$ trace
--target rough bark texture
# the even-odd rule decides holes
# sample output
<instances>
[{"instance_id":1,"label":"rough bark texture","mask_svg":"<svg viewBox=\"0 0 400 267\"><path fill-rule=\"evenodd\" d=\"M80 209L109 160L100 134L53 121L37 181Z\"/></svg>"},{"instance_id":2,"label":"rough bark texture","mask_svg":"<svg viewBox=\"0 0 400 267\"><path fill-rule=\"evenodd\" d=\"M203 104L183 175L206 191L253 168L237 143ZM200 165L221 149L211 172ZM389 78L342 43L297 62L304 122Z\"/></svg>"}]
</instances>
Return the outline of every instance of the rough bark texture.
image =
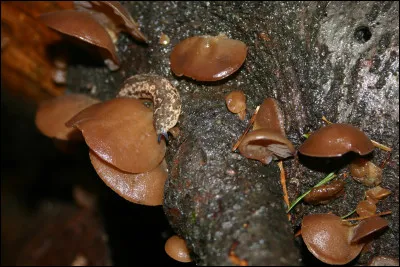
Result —
<instances>
[{"instance_id":1,"label":"rough bark texture","mask_svg":"<svg viewBox=\"0 0 400 267\"><path fill-rule=\"evenodd\" d=\"M168 78L179 90L182 98L182 114L179 121L181 135L170 142L167 158L170 168L170 175L166 184L164 210L174 230L186 239L198 265L231 265L235 262L230 251L250 265L292 265L312 263L313 259L303 247L301 257L293 241L293 232L285 214L278 169L274 163L266 166L231 152L231 148L245 128L252 112L267 96L278 99L285 114L285 126L289 139L298 147L302 142L302 134L319 129L323 124L320 118L324 115L333 122L349 123L362 129L370 138L393 148L391 159L385 168L382 186L393 191L392 195L378 204L378 211L392 210L392 215L388 216L389 228L372 244L371 249L352 263L365 264L372 255L384 255L398 258L399 224L398 144L399 100L398 77L399 48L398 17L399 2L129 2L124 4L141 26L141 30L150 38L149 46L141 45L124 35L118 41L118 52L122 62L120 71L111 73L103 66L74 65L69 70L69 89L73 92L83 92L97 96L104 100L114 98L123 80L133 74L152 72ZM207 84L173 76L169 68L169 56L172 49L179 41L194 35L214 35L224 33L247 44L249 48L245 64L236 74L223 81ZM289 194L291 201L315 184L333 169L343 168L349 161L349 157L344 157L345 161L323 162L301 157L285 162ZM300 204L294 209L291 223L293 228L300 226L302 215L329 211L342 216L355 208L366 188L350 179L346 179L346 196L325 205L316 207ZM240 121L225 108L224 95L233 90L243 90L247 96L248 114L245 121ZM386 152L376 149L372 159L378 165L386 156ZM170 44L162 45L157 42L162 32L171 38ZM303 246L299 237L296 245Z\"/></svg>"}]
</instances>

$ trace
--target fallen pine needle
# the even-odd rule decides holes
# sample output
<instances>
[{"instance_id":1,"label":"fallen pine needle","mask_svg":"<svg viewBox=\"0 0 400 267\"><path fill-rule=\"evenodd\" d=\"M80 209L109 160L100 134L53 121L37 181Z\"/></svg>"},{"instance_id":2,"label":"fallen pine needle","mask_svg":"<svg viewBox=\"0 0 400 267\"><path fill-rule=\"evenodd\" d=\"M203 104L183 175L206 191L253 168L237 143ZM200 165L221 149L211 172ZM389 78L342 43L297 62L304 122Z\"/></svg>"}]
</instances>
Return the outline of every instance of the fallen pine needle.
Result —
<instances>
[{"instance_id":1,"label":"fallen pine needle","mask_svg":"<svg viewBox=\"0 0 400 267\"><path fill-rule=\"evenodd\" d=\"M387 212L383 212L371 215L359 217L354 218L344 219L341 221L346 221L359 220L363 220L368 218L382 216L387 215L393 213L390 211L385 211Z\"/></svg>"},{"instance_id":2,"label":"fallen pine needle","mask_svg":"<svg viewBox=\"0 0 400 267\"><path fill-rule=\"evenodd\" d=\"M373 140L371 140L371 141L375 147L379 148L385 151L390 151L388 152L392 151L392 148L389 147L379 143ZM329 124L331 124L333 123L328 120L327 120L325 116L322 116L322 120Z\"/></svg>"},{"instance_id":3,"label":"fallen pine needle","mask_svg":"<svg viewBox=\"0 0 400 267\"><path fill-rule=\"evenodd\" d=\"M257 107L249 122L249 124L244 132L240 137L234 146L233 145L232 151L235 151L238 147L242 141L244 137L250 129L252 126L255 120L255 118L258 112L260 106L257 106Z\"/></svg>"},{"instance_id":4,"label":"fallen pine needle","mask_svg":"<svg viewBox=\"0 0 400 267\"><path fill-rule=\"evenodd\" d=\"M285 172L283 166L283 162L281 161L279 161L278 164L280 171L280 179L283 191L283 198L287 208L288 207L290 206L290 205L287 188L286 183L286 179ZM288 219L290 222L291 217L289 213L288 215Z\"/></svg>"},{"instance_id":5,"label":"fallen pine needle","mask_svg":"<svg viewBox=\"0 0 400 267\"><path fill-rule=\"evenodd\" d=\"M297 237L301 235L302 233L300 228L295 234L294 237Z\"/></svg>"}]
</instances>

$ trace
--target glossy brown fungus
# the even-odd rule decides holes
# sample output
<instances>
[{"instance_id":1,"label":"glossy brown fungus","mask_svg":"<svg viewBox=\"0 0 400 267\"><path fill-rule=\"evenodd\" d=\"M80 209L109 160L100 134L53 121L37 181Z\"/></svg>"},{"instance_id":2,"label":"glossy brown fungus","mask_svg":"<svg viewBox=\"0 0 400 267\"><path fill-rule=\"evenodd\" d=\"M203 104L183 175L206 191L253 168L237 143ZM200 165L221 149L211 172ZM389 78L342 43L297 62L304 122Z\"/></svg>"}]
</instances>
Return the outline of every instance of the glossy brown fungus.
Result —
<instances>
[{"instance_id":1,"label":"glossy brown fungus","mask_svg":"<svg viewBox=\"0 0 400 267\"><path fill-rule=\"evenodd\" d=\"M74 1L74 5L77 10L87 12L99 22L109 33L115 43L117 38L117 34L121 31L126 32L138 41L147 42L146 36L140 31L138 23L135 22L127 10L117 1Z\"/></svg>"},{"instance_id":2,"label":"glossy brown fungus","mask_svg":"<svg viewBox=\"0 0 400 267\"><path fill-rule=\"evenodd\" d=\"M244 119L246 115L246 97L242 91L231 91L225 98L226 104L229 111L238 115L241 120L245 120Z\"/></svg>"},{"instance_id":3,"label":"glossy brown fungus","mask_svg":"<svg viewBox=\"0 0 400 267\"><path fill-rule=\"evenodd\" d=\"M362 217L364 216L368 216L372 215L376 213L377 208L374 202L372 201L367 200L363 200L359 202L356 208L356 211L358 215Z\"/></svg>"},{"instance_id":4,"label":"glossy brown fungus","mask_svg":"<svg viewBox=\"0 0 400 267\"><path fill-rule=\"evenodd\" d=\"M47 100L41 102L36 113L35 123L40 132L49 137L61 140L83 140L82 135L79 130L65 126L65 122L66 122L79 112L88 107L100 101L83 94L70 94L57 97Z\"/></svg>"},{"instance_id":5,"label":"glossy brown fungus","mask_svg":"<svg viewBox=\"0 0 400 267\"><path fill-rule=\"evenodd\" d=\"M86 13L73 10L62 10L64 11L59 11L43 14L38 18L49 27L61 33L94 46L97 47L104 60L104 62L111 71L119 69L119 62L113 41L103 26L96 21L93 17Z\"/></svg>"},{"instance_id":6,"label":"glossy brown fungus","mask_svg":"<svg viewBox=\"0 0 400 267\"><path fill-rule=\"evenodd\" d=\"M87 144L101 159L123 171L133 173L141 173L149 171L158 166L164 157L166 150L165 141L157 142L157 135L153 123L153 114L152 110L144 106L142 102L136 99L124 98L117 98L102 103L96 104L82 111L65 124L70 127L75 127L81 130Z\"/></svg>"},{"instance_id":7,"label":"glossy brown fungus","mask_svg":"<svg viewBox=\"0 0 400 267\"><path fill-rule=\"evenodd\" d=\"M358 182L363 184L367 186L375 186L379 185L382 181L382 169L377 166L367 159L359 158L355 160L350 164L350 171L353 178L354 179Z\"/></svg>"},{"instance_id":8,"label":"glossy brown fungus","mask_svg":"<svg viewBox=\"0 0 400 267\"><path fill-rule=\"evenodd\" d=\"M170 65L171 69L175 75L179 76L183 75L199 81L217 81L225 78L237 71L244 62L247 55L247 45L238 40L229 39L226 35L211 36L205 35L207 36L196 36L188 38L182 41L173 48L170 58Z\"/></svg>"},{"instance_id":9,"label":"glossy brown fungus","mask_svg":"<svg viewBox=\"0 0 400 267\"><path fill-rule=\"evenodd\" d=\"M328 184L322 185L318 187L313 188L311 191L304 199L305 202L315 205L322 204L326 204L332 200L337 198L344 193L344 187L345 183L339 179Z\"/></svg>"},{"instance_id":10,"label":"glossy brown fungus","mask_svg":"<svg viewBox=\"0 0 400 267\"><path fill-rule=\"evenodd\" d=\"M138 204L153 206L158 205L163 205L164 185L168 175L166 162L164 160L154 169L144 173L137 174L124 172L104 161L94 152L90 150L89 155L91 162L99 176L105 183L108 186L119 195L129 201Z\"/></svg>"},{"instance_id":11,"label":"glossy brown fungus","mask_svg":"<svg viewBox=\"0 0 400 267\"><path fill-rule=\"evenodd\" d=\"M378 201L383 199L387 197L387 196L391 194L391 191L385 188L379 187L381 186L377 186L375 187L370 189L366 191L366 195L367 199Z\"/></svg>"},{"instance_id":12,"label":"glossy brown fungus","mask_svg":"<svg viewBox=\"0 0 400 267\"><path fill-rule=\"evenodd\" d=\"M239 150L242 155L248 158L258 160L264 164L268 164L274 159L278 159L290 157L294 155L295 149L291 142L287 138L283 136L279 133L265 129L258 129L246 134L239 146Z\"/></svg>"},{"instance_id":13,"label":"glossy brown fungus","mask_svg":"<svg viewBox=\"0 0 400 267\"><path fill-rule=\"evenodd\" d=\"M284 120L283 113L276 99L272 98L266 98L261 105L257 114L253 126L253 130L257 129L266 128L280 133L284 136L286 136L284 125Z\"/></svg>"},{"instance_id":14,"label":"glossy brown fungus","mask_svg":"<svg viewBox=\"0 0 400 267\"><path fill-rule=\"evenodd\" d=\"M328 264L339 265L345 264L356 258L361 251L364 245L363 243L358 243L350 244L350 238L354 226L342 221L340 217L333 214L311 214L313 215L308 215L303 218L301 229L302 237L309 251L317 258L323 262Z\"/></svg>"},{"instance_id":15,"label":"glossy brown fungus","mask_svg":"<svg viewBox=\"0 0 400 267\"><path fill-rule=\"evenodd\" d=\"M378 217L373 217L362 220L355 228L351 239L351 243L362 242L362 238L363 239L378 231L382 230L388 226L388 221L381 217L376 216Z\"/></svg>"},{"instance_id":16,"label":"glossy brown fungus","mask_svg":"<svg viewBox=\"0 0 400 267\"><path fill-rule=\"evenodd\" d=\"M170 237L165 244L165 250L167 254L168 255L175 260L181 262L190 262L193 260L190 258L190 254L188 248L187 248L185 240L176 235Z\"/></svg>"},{"instance_id":17,"label":"glossy brown fungus","mask_svg":"<svg viewBox=\"0 0 400 267\"><path fill-rule=\"evenodd\" d=\"M353 126L348 124L330 124L322 128L311 134L299 148L299 152L307 156L316 157L339 157L351 151L363 155L369 154L374 150L374 146L370 139L366 136L364 132Z\"/></svg>"}]
</instances>

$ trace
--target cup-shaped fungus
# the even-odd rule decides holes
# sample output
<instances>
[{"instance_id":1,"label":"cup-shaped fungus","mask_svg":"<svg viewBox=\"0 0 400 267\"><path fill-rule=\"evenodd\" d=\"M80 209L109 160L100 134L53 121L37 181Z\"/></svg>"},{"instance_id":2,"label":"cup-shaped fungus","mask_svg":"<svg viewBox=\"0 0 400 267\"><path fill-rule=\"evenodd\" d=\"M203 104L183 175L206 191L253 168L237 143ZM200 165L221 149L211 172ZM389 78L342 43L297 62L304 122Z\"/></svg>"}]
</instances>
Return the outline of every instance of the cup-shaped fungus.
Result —
<instances>
[{"instance_id":1,"label":"cup-shaped fungus","mask_svg":"<svg viewBox=\"0 0 400 267\"><path fill-rule=\"evenodd\" d=\"M94 46L97 47L104 60L104 62L111 71L119 69L119 59L118 59L114 44L110 36L102 25L96 21L93 17L86 13L73 10L62 10L64 11L59 11L43 14L39 17L41 21L51 28L61 33Z\"/></svg>"},{"instance_id":2,"label":"cup-shaped fungus","mask_svg":"<svg viewBox=\"0 0 400 267\"><path fill-rule=\"evenodd\" d=\"M247 45L238 40L229 39L226 35L219 35L217 36L196 36L185 39L175 46L170 57L170 65L171 69L175 75L179 76L183 75L199 81L216 81L227 77L239 69L244 62L247 55Z\"/></svg>"},{"instance_id":3,"label":"cup-shaped fungus","mask_svg":"<svg viewBox=\"0 0 400 267\"><path fill-rule=\"evenodd\" d=\"M353 126L348 124L341 124L331 124L322 128L311 134L299 148L299 152L307 156L316 157L339 157L351 151L363 155L369 154L374 150L374 146L370 139L366 136L364 132Z\"/></svg>"},{"instance_id":4,"label":"cup-shaped fungus","mask_svg":"<svg viewBox=\"0 0 400 267\"><path fill-rule=\"evenodd\" d=\"M355 258L361 251L364 245L363 243L358 243L350 244L350 237L354 227L342 221L341 218L333 214L314 214L312 215L308 215L303 218L301 229L302 237L309 251L317 258L323 262L330 264L339 265L346 264Z\"/></svg>"},{"instance_id":5,"label":"cup-shaped fungus","mask_svg":"<svg viewBox=\"0 0 400 267\"><path fill-rule=\"evenodd\" d=\"M121 30L128 33L137 40L144 42L147 42L147 39L144 35L139 29L139 26L133 19L126 9L117 1L74 1L74 5L77 10L87 12L97 20L109 33L115 43L117 39L117 35Z\"/></svg>"},{"instance_id":6,"label":"cup-shaped fungus","mask_svg":"<svg viewBox=\"0 0 400 267\"><path fill-rule=\"evenodd\" d=\"M125 98L117 98L102 103L96 104L82 111L65 124L70 127L75 127L81 130L87 144L101 159L123 171L133 173L142 173L153 169L158 166L164 157L166 150L165 141L157 142L157 135L153 123L153 114L152 110L146 107L140 100Z\"/></svg>"},{"instance_id":7,"label":"cup-shaped fungus","mask_svg":"<svg viewBox=\"0 0 400 267\"><path fill-rule=\"evenodd\" d=\"M382 181L382 169L377 166L370 161L362 158L359 158L355 160L350 164L350 171L352 176L356 181L361 183L367 186L375 186L379 185Z\"/></svg>"},{"instance_id":8,"label":"cup-shaped fungus","mask_svg":"<svg viewBox=\"0 0 400 267\"><path fill-rule=\"evenodd\" d=\"M366 195L367 199L378 201L383 199L387 197L387 196L391 194L391 191L387 189L383 188L379 186L374 187L366 191Z\"/></svg>"},{"instance_id":9,"label":"cup-shaped fungus","mask_svg":"<svg viewBox=\"0 0 400 267\"><path fill-rule=\"evenodd\" d=\"M100 178L105 182L105 184L122 197L131 202L138 204L154 206L157 205L163 205L164 185L167 178L167 166L165 160L164 160L154 169L144 173L135 174L133 173L124 172L104 161L94 152L90 150L89 155L91 162Z\"/></svg>"},{"instance_id":10,"label":"cup-shaped fungus","mask_svg":"<svg viewBox=\"0 0 400 267\"><path fill-rule=\"evenodd\" d=\"M295 149L291 142L287 138L283 136L278 132L267 129L258 129L246 134L239 146L239 150L242 155L248 158L258 160L265 164L269 164L273 159L277 159L290 157L294 155Z\"/></svg>"},{"instance_id":11,"label":"cup-shaped fungus","mask_svg":"<svg viewBox=\"0 0 400 267\"><path fill-rule=\"evenodd\" d=\"M336 180L328 184L322 185L312 189L310 192L304 199L305 202L315 205L321 204L325 204L334 199L337 198L344 193L344 182L340 180Z\"/></svg>"},{"instance_id":12,"label":"cup-shaped fungus","mask_svg":"<svg viewBox=\"0 0 400 267\"><path fill-rule=\"evenodd\" d=\"M363 200L359 202L356 208L356 211L359 216L367 216L375 214L377 208L374 202L372 201L367 200Z\"/></svg>"},{"instance_id":13,"label":"cup-shaped fungus","mask_svg":"<svg viewBox=\"0 0 400 267\"><path fill-rule=\"evenodd\" d=\"M101 101L82 94L71 94L69 95L64 95L47 100L41 102L36 113L35 123L40 132L49 137L61 140L77 140L75 141L83 140L82 135L79 130L65 126L65 122L66 122L79 112L88 107Z\"/></svg>"},{"instance_id":14,"label":"cup-shaped fungus","mask_svg":"<svg viewBox=\"0 0 400 267\"><path fill-rule=\"evenodd\" d=\"M363 239L370 235L387 227L388 225L388 221L383 218L379 217L372 217L363 220L355 227L353 232L352 234L351 243L352 243L362 242L362 238Z\"/></svg>"},{"instance_id":15,"label":"cup-shaped fungus","mask_svg":"<svg viewBox=\"0 0 400 267\"><path fill-rule=\"evenodd\" d=\"M244 119L246 115L246 97L242 91L231 91L225 98L226 104L229 111L238 115L241 120L245 120Z\"/></svg>"},{"instance_id":16,"label":"cup-shaped fungus","mask_svg":"<svg viewBox=\"0 0 400 267\"><path fill-rule=\"evenodd\" d=\"M254 130L258 129L265 128L276 131L280 133L284 136L286 136L284 126L284 119L282 111L277 101L273 98L266 98L261 105L255 118L253 126Z\"/></svg>"},{"instance_id":17,"label":"cup-shaped fungus","mask_svg":"<svg viewBox=\"0 0 400 267\"><path fill-rule=\"evenodd\" d=\"M170 237L165 244L165 250L168 255L175 260L181 262L190 262L193 260L190 258L190 254L188 248L187 248L185 240L176 235L175 235L171 237Z\"/></svg>"}]
</instances>

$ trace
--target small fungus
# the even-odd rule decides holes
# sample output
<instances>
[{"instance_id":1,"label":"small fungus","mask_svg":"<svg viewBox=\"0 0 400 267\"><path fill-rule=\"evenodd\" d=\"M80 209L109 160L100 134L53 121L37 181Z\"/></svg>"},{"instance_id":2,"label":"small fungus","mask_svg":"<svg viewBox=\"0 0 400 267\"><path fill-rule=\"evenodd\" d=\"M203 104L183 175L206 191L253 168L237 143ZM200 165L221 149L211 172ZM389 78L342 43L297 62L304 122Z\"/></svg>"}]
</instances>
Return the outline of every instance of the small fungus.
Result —
<instances>
[{"instance_id":1,"label":"small fungus","mask_svg":"<svg viewBox=\"0 0 400 267\"><path fill-rule=\"evenodd\" d=\"M353 243L362 242L362 238L363 239L370 235L387 227L388 225L388 221L382 217L376 216L377 217L373 217L362 220L354 229L353 234L351 239L351 243Z\"/></svg>"},{"instance_id":2,"label":"small fungus","mask_svg":"<svg viewBox=\"0 0 400 267\"><path fill-rule=\"evenodd\" d=\"M244 119L246 115L246 97L242 91L231 91L225 98L226 104L229 111L238 115L241 120L245 120Z\"/></svg>"},{"instance_id":3,"label":"small fungus","mask_svg":"<svg viewBox=\"0 0 400 267\"><path fill-rule=\"evenodd\" d=\"M282 111L277 101L273 98L266 98L261 105L259 110L256 116L253 127L254 130L264 128L279 132L284 136L286 136L284 126L284 119Z\"/></svg>"},{"instance_id":4,"label":"small fungus","mask_svg":"<svg viewBox=\"0 0 400 267\"><path fill-rule=\"evenodd\" d=\"M359 154L360 155L365 155L370 153L374 150L374 146L370 139L366 136L364 132L353 126L348 124L330 124L311 134L299 148L299 152L307 156L316 157L339 157L351 151Z\"/></svg>"},{"instance_id":5,"label":"small fungus","mask_svg":"<svg viewBox=\"0 0 400 267\"><path fill-rule=\"evenodd\" d=\"M359 216L368 216L372 215L376 213L377 208L374 202L372 201L367 200L363 200L359 202L356 208L356 211Z\"/></svg>"},{"instance_id":6,"label":"small fungus","mask_svg":"<svg viewBox=\"0 0 400 267\"><path fill-rule=\"evenodd\" d=\"M308 215L303 218L301 229L302 237L309 251L317 258L323 262L329 264L340 265L345 264L356 258L361 251L364 245L363 243L358 243L350 244L350 238L354 226L342 221L340 217L333 214L311 214L313 215Z\"/></svg>"},{"instance_id":7,"label":"small fungus","mask_svg":"<svg viewBox=\"0 0 400 267\"><path fill-rule=\"evenodd\" d=\"M294 155L295 149L291 142L287 138L283 136L279 133L265 129L258 129L246 134L239 146L239 150L242 155L248 158L258 160L264 164L268 164L274 159L278 159L290 157Z\"/></svg>"},{"instance_id":8,"label":"small fungus","mask_svg":"<svg viewBox=\"0 0 400 267\"><path fill-rule=\"evenodd\" d=\"M352 176L356 181L361 183L367 186L375 186L379 185L382 181L382 169L377 166L370 161L362 158L359 158L355 160L350 164L350 171Z\"/></svg>"},{"instance_id":9,"label":"small fungus","mask_svg":"<svg viewBox=\"0 0 400 267\"><path fill-rule=\"evenodd\" d=\"M313 188L311 191L304 199L305 202L315 205L320 204L326 204L332 200L336 198L337 198L344 193L344 182L340 180L336 180L328 184L323 185Z\"/></svg>"},{"instance_id":10,"label":"small fungus","mask_svg":"<svg viewBox=\"0 0 400 267\"><path fill-rule=\"evenodd\" d=\"M102 103L96 104L82 111L65 124L70 127L75 127L81 130L87 144L101 159L123 171L133 173L141 173L149 171L158 166L164 157L166 150L165 141L157 142L157 135L153 123L153 114L152 110L144 106L142 102L136 99L124 98L117 98Z\"/></svg>"},{"instance_id":11,"label":"small fungus","mask_svg":"<svg viewBox=\"0 0 400 267\"><path fill-rule=\"evenodd\" d=\"M101 24L109 33L115 43L117 39L117 34L121 31L126 32L138 41L147 42L146 36L139 30L139 26L133 19L126 9L117 1L74 1L74 5L77 10L87 12Z\"/></svg>"},{"instance_id":12,"label":"small fungus","mask_svg":"<svg viewBox=\"0 0 400 267\"><path fill-rule=\"evenodd\" d=\"M124 172L104 161L94 152L90 150L89 155L91 162L100 178L114 191L122 197L131 202L138 204L153 206L158 205L163 205L164 185L168 175L166 162L164 160L154 169L144 173L135 174L133 173Z\"/></svg>"},{"instance_id":13,"label":"small fungus","mask_svg":"<svg viewBox=\"0 0 400 267\"><path fill-rule=\"evenodd\" d=\"M175 235L171 237L170 237L165 244L165 250L168 255L175 260L181 262L185 262L185 263L193 261L191 260L188 248L187 248L185 240L176 235Z\"/></svg>"},{"instance_id":14,"label":"small fungus","mask_svg":"<svg viewBox=\"0 0 400 267\"><path fill-rule=\"evenodd\" d=\"M179 76L183 75L199 81L217 81L225 78L237 71L244 62L247 55L247 45L240 41L228 38L226 35L210 36L196 36L188 38L182 41L174 47L170 57L170 65L171 69L175 75Z\"/></svg>"},{"instance_id":15,"label":"small fungus","mask_svg":"<svg viewBox=\"0 0 400 267\"><path fill-rule=\"evenodd\" d=\"M38 18L49 27L63 34L97 47L104 60L104 62L111 71L119 69L119 59L118 59L114 44L111 38L103 26L96 21L93 17L86 13L73 10L62 10L64 11L59 11L43 14Z\"/></svg>"},{"instance_id":16,"label":"small fungus","mask_svg":"<svg viewBox=\"0 0 400 267\"><path fill-rule=\"evenodd\" d=\"M83 140L81 133L75 129L66 127L65 122L72 118L76 114L86 108L101 101L82 94L71 94L67 95L64 95L47 100L41 102L36 113L35 124L41 133L51 138L55 138L61 140L74 140L78 141Z\"/></svg>"},{"instance_id":17,"label":"small fungus","mask_svg":"<svg viewBox=\"0 0 400 267\"><path fill-rule=\"evenodd\" d=\"M370 189L366 191L366 195L367 199L371 199L377 201L381 200L385 198L392 193L391 192L391 191L387 189L383 188L379 186L377 186L375 187Z\"/></svg>"}]
</instances>

